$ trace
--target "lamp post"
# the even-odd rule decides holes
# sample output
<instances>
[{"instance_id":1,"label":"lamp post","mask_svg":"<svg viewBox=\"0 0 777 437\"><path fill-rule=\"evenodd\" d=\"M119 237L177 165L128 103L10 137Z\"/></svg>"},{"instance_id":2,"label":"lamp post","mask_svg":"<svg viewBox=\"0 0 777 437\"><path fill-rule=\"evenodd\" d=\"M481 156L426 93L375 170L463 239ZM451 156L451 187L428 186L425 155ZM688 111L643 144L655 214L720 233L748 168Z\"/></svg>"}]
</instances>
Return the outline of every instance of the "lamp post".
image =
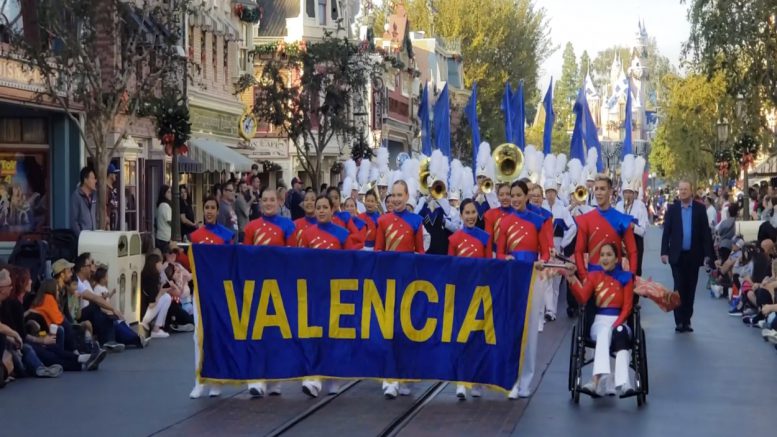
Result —
<instances>
[{"instance_id":1,"label":"lamp post","mask_svg":"<svg viewBox=\"0 0 777 437\"><path fill-rule=\"evenodd\" d=\"M720 159L720 152L724 151L728 140L729 130L729 124L727 119L721 116L717 124L717 132L718 144L716 148L716 154L715 159ZM721 160L716 163L721 183L726 189L728 188L727 180L728 162Z\"/></svg>"}]
</instances>

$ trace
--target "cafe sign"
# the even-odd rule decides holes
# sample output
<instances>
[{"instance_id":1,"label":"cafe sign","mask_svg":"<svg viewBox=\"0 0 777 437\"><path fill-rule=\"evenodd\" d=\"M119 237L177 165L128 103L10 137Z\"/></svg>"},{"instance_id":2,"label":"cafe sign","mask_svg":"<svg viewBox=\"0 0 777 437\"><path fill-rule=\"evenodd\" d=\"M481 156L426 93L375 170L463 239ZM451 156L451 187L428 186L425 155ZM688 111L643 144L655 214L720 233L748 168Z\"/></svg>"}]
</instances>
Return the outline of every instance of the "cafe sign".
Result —
<instances>
[{"instance_id":1,"label":"cafe sign","mask_svg":"<svg viewBox=\"0 0 777 437\"><path fill-rule=\"evenodd\" d=\"M285 159L289 157L289 140L282 138L254 138L251 142L253 149L253 151L250 156L255 159Z\"/></svg>"}]
</instances>

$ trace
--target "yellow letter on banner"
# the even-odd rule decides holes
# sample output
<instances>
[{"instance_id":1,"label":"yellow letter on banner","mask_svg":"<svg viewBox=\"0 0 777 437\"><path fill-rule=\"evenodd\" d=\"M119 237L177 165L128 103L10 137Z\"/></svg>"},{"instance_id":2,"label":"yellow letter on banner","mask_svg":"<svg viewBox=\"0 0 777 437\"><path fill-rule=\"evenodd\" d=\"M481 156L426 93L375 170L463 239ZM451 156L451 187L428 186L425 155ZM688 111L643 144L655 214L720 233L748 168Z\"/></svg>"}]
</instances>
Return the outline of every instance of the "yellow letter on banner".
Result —
<instances>
[{"instance_id":1,"label":"yellow letter on banner","mask_svg":"<svg viewBox=\"0 0 777 437\"><path fill-rule=\"evenodd\" d=\"M457 342L462 343L466 343L473 331L483 331L485 336L486 343L492 345L496 344L496 337L494 328L492 298L489 286L478 286L475 290L460 331L457 338ZM482 303L483 309L484 319L479 321L476 317Z\"/></svg>"},{"instance_id":2,"label":"yellow letter on banner","mask_svg":"<svg viewBox=\"0 0 777 437\"><path fill-rule=\"evenodd\" d=\"M252 340L261 340L265 328L274 326L279 328L283 338L287 339L291 338L291 333L289 324L277 281L275 280L266 279L263 282L256 318L253 329L252 336ZM275 310L275 314L268 314L269 300L272 300L273 306Z\"/></svg>"},{"instance_id":3,"label":"yellow letter on banner","mask_svg":"<svg viewBox=\"0 0 777 437\"><path fill-rule=\"evenodd\" d=\"M402 329L407 338L416 342L423 342L428 340L434 333L437 324L437 320L433 318L427 318L426 322L423 327L419 330L413 326L411 316L411 310L412 302L416 294L423 291L430 303L439 303L438 294L433 285L427 281L417 280L409 284L405 290L401 302L400 317Z\"/></svg>"},{"instance_id":4,"label":"yellow letter on banner","mask_svg":"<svg viewBox=\"0 0 777 437\"><path fill-rule=\"evenodd\" d=\"M355 328L340 327L340 317L344 315L355 315L355 305L351 303L341 303L341 291L358 291L358 280L354 279L340 279L338 280L331 280L330 322L329 327L329 337L341 339L355 339L356 335Z\"/></svg>"},{"instance_id":5,"label":"yellow letter on banner","mask_svg":"<svg viewBox=\"0 0 777 437\"><path fill-rule=\"evenodd\" d=\"M224 281L224 287L229 314L235 340L246 340L249 321L250 319L250 310L255 288L255 281L246 281L243 290L242 305L240 315L237 314L237 309L236 298L232 281Z\"/></svg>"},{"instance_id":6,"label":"yellow letter on banner","mask_svg":"<svg viewBox=\"0 0 777 437\"><path fill-rule=\"evenodd\" d=\"M363 285L363 293L361 327L361 338L366 339L370 338L370 330L371 314L374 310L383 339L389 340L393 339L395 298L396 286L395 280L387 280L386 289L386 302L382 302L378 291L373 280L369 279L365 279Z\"/></svg>"},{"instance_id":7,"label":"yellow letter on banner","mask_svg":"<svg viewBox=\"0 0 777 437\"><path fill-rule=\"evenodd\" d=\"M454 313L455 291L455 285L451 284L446 284L444 302L442 333L441 341L447 343L451 342Z\"/></svg>"},{"instance_id":8,"label":"yellow letter on banner","mask_svg":"<svg viewBox=\"0 0 777 437\"><path fill-rule=\"evenodd\" d=\"M307 282L303 279L297 279L297 286L298 308L298 338L321 338L323 334L323 330L321 326L308 326L308 303Z\"/></svg>"}]
</instances>

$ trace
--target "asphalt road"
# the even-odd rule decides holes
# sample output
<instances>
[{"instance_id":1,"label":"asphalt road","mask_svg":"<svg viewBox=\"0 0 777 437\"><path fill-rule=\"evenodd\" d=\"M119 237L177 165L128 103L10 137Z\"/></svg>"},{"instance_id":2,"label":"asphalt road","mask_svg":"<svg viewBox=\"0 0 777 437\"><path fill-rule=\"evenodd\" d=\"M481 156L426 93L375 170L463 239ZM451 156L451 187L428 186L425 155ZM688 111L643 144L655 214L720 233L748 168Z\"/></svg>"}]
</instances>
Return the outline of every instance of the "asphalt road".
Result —
<instances>
[{"instance_id":1,"label":"asphalt road","mask_svg":"<svg viewBox=\"0 0 777 437\"><path fill-rule=\"evenodd\" d=\"M301 393L299 383L286 383L283 396L251 401L242 386L227 387L220 398L191 400L187 397L193 383L193 346L191 335L181 334L154 341L146 351L131 350L107 357L98 372L68 373L54 380L33 379L19 380L0 390L0 436L50 435L55 436L77 436L107 434L118 436L276 435L281 431L293 436L456 435L520 435L525 436L614 435L689 435L720 436L772 434L776 424L770 415L777 401L777 358L775 350L761 340L759 330L745 327L738 318L728 317L726 303L709 298L703 288L706 280L700 278L693 334L675 334L672 315L663 313L651 302L643 302L643 325L647 333L651 392L646 406L638 409L635 399L581 399L580 405L572 404L566 386L571 322L564 318L549 324L540 336L538 366L544 371L535 381L538 390L530 400L509 401L495 393L486 393L482 399L456 400L453 386L428 382L416 384L413 395L389 402L382 399L379 382L361 380L335 398L323 397L312 401ZM651 229L646 243L645 274L671 285L670 270L658 262L659 229ZM415 407L414 415L406 418L406 413ZM591 375L588 367L583 376Z\"/></svg>"}]
</instances>

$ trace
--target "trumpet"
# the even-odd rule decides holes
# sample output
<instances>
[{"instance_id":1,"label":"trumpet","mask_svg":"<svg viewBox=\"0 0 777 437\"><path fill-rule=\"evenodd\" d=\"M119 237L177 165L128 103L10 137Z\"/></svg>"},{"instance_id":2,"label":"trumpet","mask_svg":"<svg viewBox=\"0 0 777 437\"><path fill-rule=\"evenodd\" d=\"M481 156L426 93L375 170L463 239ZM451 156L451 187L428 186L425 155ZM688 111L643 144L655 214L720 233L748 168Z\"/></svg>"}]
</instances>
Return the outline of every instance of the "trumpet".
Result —
<instances>
[{"instance_id":1,"label":"trumpet","mask_svg":"<svg viewBox=\"0 0 777 437\"><path fill-rule=\"evenodd\" d=\"M498 182L508 183L513 181L520 173L524 165L524 156L522 151L515 144L509 143L505 143L498 146L492 153L493 158L496 166L496 178Z\"/></svg>"},{"instance_id":2,"label":"trumpet","mask_svg":"<svg viewBox=\"0 0 777 437\"><path fill-rule=\"evenodd\" d=\"M479 184L479 188L482 193L487 194L492 192L494 188L494 184L492 179L488 178L486 178Z\"/></svg>"},{"instance_id":3,"label":"trumpet","mask_svg":"<svg viewBox=\"0 0 777 437\"><path fill-rule=\"evenodd\" d=\"M583 185L578 185L573 193L573 196L575 200L581 203L585 203L587 201L589 194L587 187Z\"/></svg>"},{"instance_id":4,"label":"trumpet","mask_svg":"<svg viewBox=\"0 0 777 437\"><path fill-rule=\"evenodd\" d=\"M430 189L430 196L436 200L439 200L443 198L447 198L447 188L445 182L441 180L437 180L433 182L433 183Z\"/></svg>"}]
</instances>

